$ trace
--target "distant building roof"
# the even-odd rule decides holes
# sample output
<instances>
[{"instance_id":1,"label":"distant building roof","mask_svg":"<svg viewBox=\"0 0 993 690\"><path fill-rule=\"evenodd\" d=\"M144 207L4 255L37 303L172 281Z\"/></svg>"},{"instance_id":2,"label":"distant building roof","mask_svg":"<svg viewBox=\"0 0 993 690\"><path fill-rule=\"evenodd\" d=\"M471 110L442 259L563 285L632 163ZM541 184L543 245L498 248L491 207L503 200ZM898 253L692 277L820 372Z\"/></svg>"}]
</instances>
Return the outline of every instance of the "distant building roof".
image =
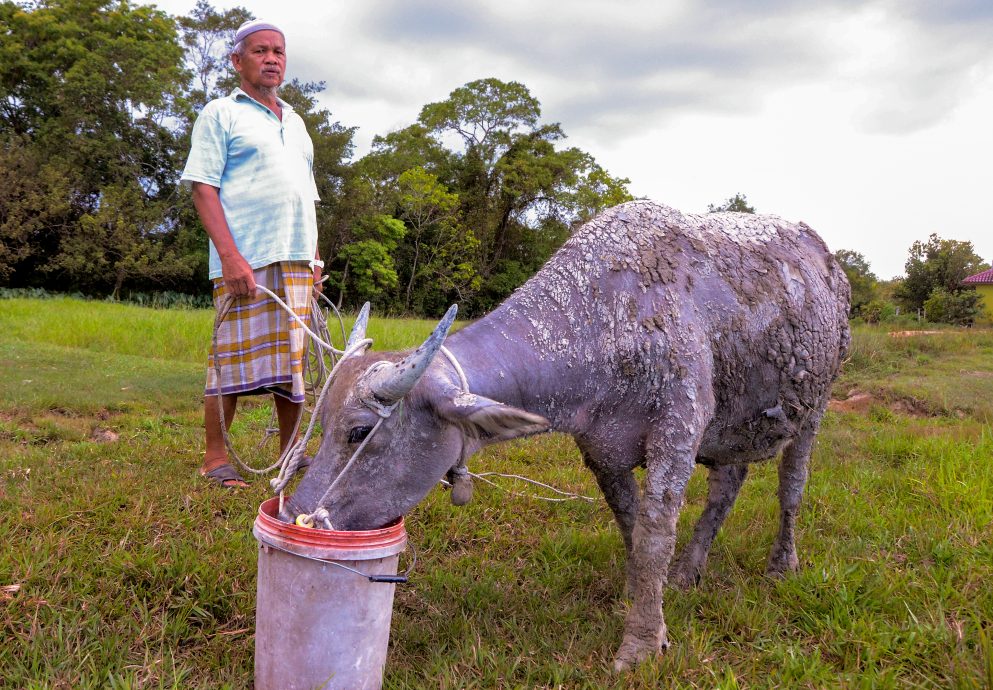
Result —
<instances>
[{"instance_id":1,"label":"distant building roof","mask_svg":"<svg viewBox=\"0 0 993 690\"><path fill-rule=\"evenodd\" d=\"M984 284L993 284L993 268L968 277L963 280L963 284L971 285Z\"/></svg>"}]
</instances>

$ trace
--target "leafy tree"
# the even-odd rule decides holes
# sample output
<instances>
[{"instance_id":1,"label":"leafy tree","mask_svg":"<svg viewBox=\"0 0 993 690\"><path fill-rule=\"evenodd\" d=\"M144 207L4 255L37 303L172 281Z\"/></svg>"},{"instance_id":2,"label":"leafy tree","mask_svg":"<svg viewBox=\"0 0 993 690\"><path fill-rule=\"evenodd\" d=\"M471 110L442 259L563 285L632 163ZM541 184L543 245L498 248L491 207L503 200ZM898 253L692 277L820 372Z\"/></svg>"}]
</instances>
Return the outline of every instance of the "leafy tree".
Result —
<instances>
[{"instance_id":1,"label":"leafy tree","mask_svg":"<svg viewBox=\"0 0 993 690\"><path fill-rule=\"evenodd\" d=\"M4 36L0 66L0 116L5 130L28 136L46 155L64 157L78 170L85 170L91 193L107 182L130 176L148 193L154 193L171 175L168 152L161 149L173 142L165 121L184 81L174 21L159 10L144 6L133 7L123 0L50 0L29 10L8 2L0 3L0 23L10 27Z\"/></svg>"},{"instance_id":2,"label":"leafy tree","mask_svg":"<svg viewBox=\"0 0 993 690\"><path fill-rule=\"evenodd\" d=\"M6 271L19 284L38 284L57 274L67 289L83 286L75 281L82 275L66 269L72 258L63 255L83 230L82 220L99 216L109 186L140 193L142 204L119 212L136 216L117 227L131 231L135 242L153 241L139 227L165 227L164 216L152 221L145 216L147 209L165 210L158 202L172 193L178 139L171 125L185 80L174 20L153 7L132 6L123 0L50 0L29 6L0 1L0 25L7 27L0 45L0 125L6 136L4 155L14 156L20 169L38 171L48 192L43 198L23 184L6 190L2 204L9 219L30 209L39 216L20 232L29 242L19 242ZM87 276L87 283L110 288L116 275Z\"/></svg>"},{"instance_id":3,"label":"leafy tree","mask_svg":"<svg viewBox=\"0 0 993 690\"><path fill-rule=\"evenodd\" d=\"M910 249L908 260L905 265L906 277L897 290L897 297L911 309L922 308L935 289L940 288L951 295L972 289L963 287L961 283L968 276L982 271L990 267L975 253L972 242L943 239L936 234L931 234L927 242L915 241Z\"/></svg>"},{"instance_id":4,"label":"leafy tree","mask_svg":"<svg viewBox=\"0 0 993 690\"><path fill-rule=\"evenodd\" d=\"M890 302L877 299L862 305L860 311L859 316L867 323L879 323L893 318L896 314L896 307Z\"/></svg>"},{"instance_id":5,"label":"leafy tree","mask_svg":"<svg viewBox=\"0 0 993 690\"><path fill-rule=\"evenodd\" d=\"M736 193L736 195L728 199L720 205L708 204L708 213L724 212L756 213L755 208L748 204L746 196L740 193Z\"/></svg>"},{"instance_id":6,"label":"leafy tree","mask_svg":"<svg viewBox=\"0 0 993 690\"><path fill-rule=\"evenodd\" d=\"M863 306L878 298L877 291L878 279L870 269L868 261L861 253L852 250L842 249L835 252L835 256L841 265L847 277L851 287L851 308L850 315L855 316L861 313Z\"/></svg>"},{"instance_id":7,"label":"leafy tree","mask_svg":"<svg viewBox=\"0 0 993 690\"><path fill-rule=\"evenodd\" d=\"M573 149L579 157L576 168L578 174L574 190L571 194L571 204L575 210L577 223L584 223L608 208L633 200L627 188L631 181L627 178L614 178L595 161L591 155Z\"/></svg>"},{"instance_id":8,"label":"leafy tree","mask_svg":"<svg viewBox=\"0 0 993 690\"><path fill-rule=\"evenodd\" d=\"M392 255L405 233L406 229L402 221L385 215L379 215L361 219L355 229L355 240L343 247L339 253L339 258L345 265L340 273L332 271L331 277L339 287L339 305L341 302L347 286L351 286L360 300L377 298L385 291L397 287L398 279Z\"/></svg>"},{"instance_id":9,"label":"leafy tree","mask_svg":"<svg viewBox=\"0 0 993 690\"><path fill-rule=\"evenodd\" d=\"M237 27L254 17L247 9L237 6L219 13L205 0L198 0L190 14L177 19L181 32L181 39L186 55L186 61L192 73L193 80L190 91L190 97L195 107L200 108L209 101L221 95L238 83L238 77L231 64L229 57Z\"/></svg>"},{"instance_id":10,"label":"leafy tree","mask_svg":"<svg viewBox=\"0 0 993 690\"><path fill-rule=\"evenodd\" d=\"M456 291L463 300L479 283L472 260L478 246L474 234L459 223L458 195L450 192L430 173L421 167L415 167L401 174L398 180L400 217L407 223L407 244L412 251L408 261L408 277L403 311L409 312L416 283L432 279L434 289L443 292ZM423 306L425 299L423 293L420 300Z\"/></svg>"},{"instance_id":11,"label":"leafy tree","mask_svg":"<svg viewBox=\"0 0 993 690\"><path fill-rule=\"evenodd\" d=\"M116 299L126 281L162 286L167 286L191 273L197 257L185 253L171 242L171 236L158 226L164 214L159 203L148 201L137 186L109 185L102 190L100 202L94 210L80 217L79 232L63 235L60 250L51 263L75 284L85 289L104 289L109 277L113 280L111 294Z\"/></svg>"},{"instance_id":12,"label":"leafy tree","mask_svg":"<svg viewBox=\"0 0 993 690\"><path fill-rule=\"evenodd\" d=\"M188 194L178 191L178 175L186 158L194 114L207 100L228 91L237 81L227 60L235 29L252 15L242 7L221 11L200 0L186 17L172 18L151 6L133 6L126 0L0 0L0 161L0 280L13 285L37 285L57 276L64 288L119 294L124 287L206 290L206 237ZM342 301L374 297L393 309L437 312L454 299L462 300L465 314L489 309L530 276L578 225L607 207L630 199L626 179L613 177L585 151L561 146L565 136L559 124L542 122L540 104L523 84L482 78L454 90L446 100L424 106L416 124L375 139L370 154L352 164L354 128L344 127L316 102L324 83L288 82L280 92L304 120L315 143L315 176L321 200L318 210L319 245Z\"/></svg>"},{"instance_id":13,"label":"leafy tree","mask_svg":"<svg viewBox=\"0 0 993 690\"><path fill-rule=\"evenodd\" d=\"M936 323L947 323L957 325L971 325L979 313L981 297L975 290L969 289L956 292L951 292L940 286L934 288L923 306L925 314L927 320Z\"/></svg>"},{"instance_id":14,"label":"leafy tree","mask_svg":"<svg viewBox=\"0 0 993 690\"><path fill-rule=\"evenodd\" d=\"M477 267L483 285L469 310L486 311L538 268L566 237L573 226L610 204L632 199L626 188L627 180L610 177L589 155L575 148L559 149L555 144L566 137L558 124L541 124L540 104L523 84L490 78L473 81L454 90L446 100L424 106L418 120L424 131L440 145L454 135L461 139L461 148L450 153L448 169L434 174L458 195L465 224L473 229L480 244Z\"/></svg>"}]
</instances>

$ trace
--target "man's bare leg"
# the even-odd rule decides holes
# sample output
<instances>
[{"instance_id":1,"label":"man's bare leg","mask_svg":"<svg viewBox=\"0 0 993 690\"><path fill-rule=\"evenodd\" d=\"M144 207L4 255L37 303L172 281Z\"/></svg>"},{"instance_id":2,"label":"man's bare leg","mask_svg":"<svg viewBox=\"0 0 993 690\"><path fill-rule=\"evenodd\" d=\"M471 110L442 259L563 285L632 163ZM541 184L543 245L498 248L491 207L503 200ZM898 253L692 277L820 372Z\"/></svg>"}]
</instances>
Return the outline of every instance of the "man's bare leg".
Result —
<instances>
[{"instance_id":1,"label":"man's bare leg","mask_svg":"<svg viewBox=\"0 0 993 690\"><path fill-rule=\"evenodd\" d=\"M296 423L302 407L302 403L295 403L280 395L274 394L273 395L280 435L280 454L282 454L290 443L296 439Z\"/></svg>"},{"instance_id":2,"label":"man's bare leg","mask_svg":"<svg viewBox=\"0 0 993 690\"><path fill-rule=\"evenodd\" d=\"M225 424L229 430L236 411L237 395L226 395L224 396L204 396L204 416L206 439L206 448L203 463L200 469L200 474L205 474L229 462L220 422L218 404L219 397L223 399ZM237 487L248 486L247 483L235 480L227 480L222 483L227 487Z\"/></svg>"}]
</instances>

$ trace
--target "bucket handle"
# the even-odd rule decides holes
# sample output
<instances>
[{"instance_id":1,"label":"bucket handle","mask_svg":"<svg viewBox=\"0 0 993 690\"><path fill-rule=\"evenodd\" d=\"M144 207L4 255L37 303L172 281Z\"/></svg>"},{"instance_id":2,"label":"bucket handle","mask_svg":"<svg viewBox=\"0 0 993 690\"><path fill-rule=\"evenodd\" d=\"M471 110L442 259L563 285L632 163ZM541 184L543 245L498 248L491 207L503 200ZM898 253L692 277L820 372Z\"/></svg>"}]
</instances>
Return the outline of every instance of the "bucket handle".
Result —
<instances>
[{"instance_id":1,"label":"bucket handle","mask_svg":"<svg viewBox=\"0 0 993 690\"><path fill-rule=\"evenodd\" d=\"M336 561L322 559L294 552L267 542L260 542L260 547L265 548L272 548L298 557L328 565L333 565L361 576L374 583L383 583L404 584L408 583L408 577L416 565L417 561L417 552L408 538L407 543L412 552L412 560L408 568L402 574L396 575L370 575L343 564Z\"/></svg>"}]
</instances>

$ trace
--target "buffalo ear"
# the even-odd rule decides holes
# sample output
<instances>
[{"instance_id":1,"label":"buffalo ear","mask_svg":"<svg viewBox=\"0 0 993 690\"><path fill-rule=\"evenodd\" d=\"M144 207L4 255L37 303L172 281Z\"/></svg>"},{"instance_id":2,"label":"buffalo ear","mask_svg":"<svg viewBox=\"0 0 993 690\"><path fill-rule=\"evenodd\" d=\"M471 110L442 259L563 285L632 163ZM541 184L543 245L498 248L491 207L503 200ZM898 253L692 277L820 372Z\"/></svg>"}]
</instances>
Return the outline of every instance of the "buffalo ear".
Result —
<instances>
[{"instance_id":1,"label":"buffalo ear","mask_svg":"<svg viewBox=\"0 0 993 690\"><path fill-rule=\"evenodd\" d=\"M542 416L480 396L458 392L451 396L445 396L438 408L438 412L443 418L464 428L468 434L477 438L485 444L543 432L550 428L550 422Z\"/></svg>"}]
</instances>

